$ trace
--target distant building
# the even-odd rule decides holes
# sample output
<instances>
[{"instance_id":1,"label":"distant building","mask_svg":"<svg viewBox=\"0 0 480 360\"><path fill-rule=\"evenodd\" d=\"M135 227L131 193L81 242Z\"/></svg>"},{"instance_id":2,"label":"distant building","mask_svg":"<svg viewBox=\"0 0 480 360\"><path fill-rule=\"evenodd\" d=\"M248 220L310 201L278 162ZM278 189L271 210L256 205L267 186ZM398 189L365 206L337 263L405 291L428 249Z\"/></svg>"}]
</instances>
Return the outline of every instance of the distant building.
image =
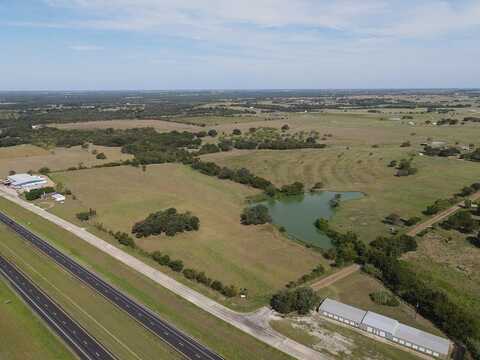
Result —
<instances>
[{"instance_id":1,"label":"distant building","mask_svg":"<svg viewBox=\"0 0 480 360\"><path fill-rule=\"evenodd\" d=\"M400 323L396 320L370 311L366 311L326 298L319 307L319 312L324 316L360 329L375 335L389 340L398 344L431 356L437 358L447 358L450 351L451 342L448 340Z\"/></svg>"},{"instance_id":2,"label":"distant building","mask_svg":"<svg viewBox=\"0 0 480 360\"><path fill-rule=\"evenodd\" d=\"M42 188L48 183L45 177L26 174L16 174L7 177L6 184L18 190L28 191L32 189Z\"/></svg>"}]
</instances>

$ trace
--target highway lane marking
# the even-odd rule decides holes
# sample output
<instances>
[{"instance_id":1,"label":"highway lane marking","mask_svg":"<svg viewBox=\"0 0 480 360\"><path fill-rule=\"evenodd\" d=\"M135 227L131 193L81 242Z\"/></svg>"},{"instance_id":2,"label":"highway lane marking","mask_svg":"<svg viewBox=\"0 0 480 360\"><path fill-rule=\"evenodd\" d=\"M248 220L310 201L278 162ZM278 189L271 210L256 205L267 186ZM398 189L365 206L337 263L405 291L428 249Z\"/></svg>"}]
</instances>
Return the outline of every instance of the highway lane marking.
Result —
<instances>
[{"instance_id":1,"label":"highway lane marking","mask_svg":"<svg viewBox=\"0 0 480 360\"><path fill-rule=\"evenodd\" d=\"M47 283L74 306L81 312L85 315L123 347L136 358L139 360L142 360L142 358L119 339L101 324L93 317L87 312L83 309L73 300L59 289L52 283L34 268L20 256L3 243L1 243L1 246L12 254L14 257L19 259L23 264L29 268ZM69 274L65 270L61 269L66 273ZM39 299L38 295L36 299Z\"/></svg>"}]
</instances>

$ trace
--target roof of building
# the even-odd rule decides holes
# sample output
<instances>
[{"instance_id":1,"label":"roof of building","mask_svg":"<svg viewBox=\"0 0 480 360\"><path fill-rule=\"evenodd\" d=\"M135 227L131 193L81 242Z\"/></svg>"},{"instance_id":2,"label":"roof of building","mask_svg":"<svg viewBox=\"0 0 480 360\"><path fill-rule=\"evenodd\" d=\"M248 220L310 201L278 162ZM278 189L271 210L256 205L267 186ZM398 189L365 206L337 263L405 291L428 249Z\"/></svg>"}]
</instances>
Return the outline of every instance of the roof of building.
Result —
<instances>
[{"instance_id":1,"label":"roof of building","mask_svg":"<svg viewBox=\"0 0 480 360\"><path fill-rule=\"evenodd\" d=\"M417 345L422 346L439 353L444 354L448 354L450 346L450 341L441 337L437 336L431 334L409 326L400 323L395 332L394 336L408 341Z\"/></svg>"},{"instance_id":2,"label":"roof of building","mask_svg":"<svg viewBox=\"0 0 480 360\"><path fill-rule=\"evenodd\" d=\"M374 312L368 311L361 323L389 333L394 333L399 324L399 322L395 320L385 316L378 314Z\"/></svg>"},{"instance_id":3,"label":"roof of building","mask_svg":"<svg viewBox=\"0 0 480 360\"><path fill-rule=\"evenodd\" d=\"M55 200L59 201L63 201L67 199L66 198L64 195L57 193L55 193L50 196Z\"/></svg>"},{"instance_id":4,"label":"roof of building","mask_svg":"<svg viewBox=\"0 0 480 360\"><path fill-rule=\"evenodd\" d=\"M331 299L326 298L322 303L320 307L320 311L325 311L342 317L346 319L360 323L364 317L366 313L366 311L341 303Z\"/></svg>"},{"instance_id":5,"label":"roof of building","mask_svg":"<svg viewBox=\"0 0 480 360\"><path fill-rule=\"evenodd\" d=\"M20 186L23 184L35 183L39 182L43 182L47 181L43 178L39 176L35 176L27 174L16 174L7 177L10 182L15 186Z\"/></svg>"}]
</instances>

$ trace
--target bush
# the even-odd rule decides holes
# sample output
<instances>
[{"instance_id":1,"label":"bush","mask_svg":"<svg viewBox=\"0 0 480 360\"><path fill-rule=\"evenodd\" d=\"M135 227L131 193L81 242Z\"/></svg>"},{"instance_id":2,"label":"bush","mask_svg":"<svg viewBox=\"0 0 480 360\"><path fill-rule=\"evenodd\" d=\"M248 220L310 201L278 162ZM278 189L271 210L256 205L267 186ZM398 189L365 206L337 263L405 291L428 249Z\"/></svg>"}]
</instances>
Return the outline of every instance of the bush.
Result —
<instances>
[{"instance_id":1,"label":"bush","mask_svg":"<svg viewBox=\"0 0 480 360\"><path fill-rule=\"evenodd\" d=\"M375 292L369 294L369 295L372 301L380 305L390 306L395 307L395 306L399 306L400 304L399 300L392 294L386 291L377 291Z\"/></svg>"},{"instance_id":2,"label":"bush","mask_svg":"<svg viewBox=\"0 0 480 360\"><path fill-rule=\"evenodd\" d=\"M181 272L184 266L182 261L180 260L172 260L174 261L170 261L168 265L173 271L177 272Z\"/></svg>"},{"instance_id":3,"label":"bush","mask_svg":"<svg viewBox=\"0 0 480 360\"><path fill-rule=\"evenodd\" d=\"M376 278L381 278L381 271L374 266L374 265L368 263L363 265L362 270L366 273Z\"/></svg>"},{"instance_id":4,"label":"bush","mask_svg":"<svg viewBox=\"0 0 480 360\"><path fill-rule=\"evenodd\" d=\"M248 207L244 209L241 215L241 223L244 225L256 225L268 223L272 220L267 207L259 204L252 207Z\"/></svg>"},{"instance_id":5,"label":"bush","mask_svg":"<svg viewBox=\"0 0 480 360\"><path fill-rule=\"evenodd\" d=\"M136 246L134 239L126 233L124 232L116 232L114 235L115 239L117 239L120 244L133 248L137 247Z\"/></svg>"},{"instance_id":6,"label":"bush","mask_svg":"<svg viewBox=\"0 0 480 360\"><path fill-rule=\"evenodd\" d=\"M208 131L208 135L211 137L215 137L219 134L218 133L215 129L212 129Z\"/></svg>"},{"instance_id":7,"label":"bush","mask_svg":"<svg viewBox=\"0 0 480 360\"><path fill-rule=\"evenodd\" d=\"M294 183L287 185L282 186L280 190L284 195L299 195L304 193L304 184L300 182L294 182Z\"/></svg>"},{"instance_id":8,"label":"bush","mask_svg":"<svg viewBox=\"0 0 480 360\"><path fill-rule=\"evenodd\" d=\"M76 214L77 219L79 219L81 221L88 221L90 218L90 213L88 212L80 212Z\"/></svg>"},{"instance_id":9,"label":"bush","mask_svg":"<svg viewBox=\"0 0 480 360\"><path fill-rule=\"evenodd\" d=\"M41 174L46 175L52 171L47 167L43 167L41 168L37 171Z\"/></svg>"},{"instance_id":10,"label":"bush","mask_svg":"<svg viewBox=\"0 0 480 360\"><path fill-rule=\"evenodd\" d=\"M184 269L183 272L184 276L188 279L192 280L196 279L197 274L196 270L192 269Z\"/></svg>"},{"instance_id":11,"label":"bush","mask_svg":"<svg viewBox=\"0 0 480 360\"><path fill-rule=\"evenodd\" d=\"M103 160L107 158L105 154L102 152L100 154L99 152L96 156L96 160L97 159Z\"/></svg>"},{"instance_id":12,"label":"bush","mask_svg":"<svg viewBox=\"0 0 480 360\"><path fill-rule=\"evenodd\" d=\"M408 218L405 222L405 225L410 226L412 226L416 224L421 221L421 218L419 217L414 217L416 216Z\"/></svg>"},{"instance_id":13,"label":"bush","mask_svg":"<svg viewBox=\"0 0 480 360\"><path fill-rule=\"evenodd\" d=\"M238 295L238 290L234 285L230 285L223 288L222 293L224 296L229 297L229 298L234 297Z\"/></svg>"},{"instance_id":14,"label":"bush","mask_svg":"<svg viewBox=\"0 0 480 360\"><path fill-rule=\"evenodd\" d=\"M223 286L222 282L218 281L219 280L214 280L211 284L211 288L217 291L222 292L224 287Z\"/></svg>"}]
</instances>

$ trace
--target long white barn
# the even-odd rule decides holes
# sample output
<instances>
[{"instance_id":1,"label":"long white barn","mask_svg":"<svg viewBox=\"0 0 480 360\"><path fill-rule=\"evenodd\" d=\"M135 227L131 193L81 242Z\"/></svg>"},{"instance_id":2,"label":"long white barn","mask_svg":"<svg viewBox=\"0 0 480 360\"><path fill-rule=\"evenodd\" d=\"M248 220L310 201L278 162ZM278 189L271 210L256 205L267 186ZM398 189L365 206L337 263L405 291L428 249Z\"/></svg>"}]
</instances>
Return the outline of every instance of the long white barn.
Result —
<instances>
[{"instance_id":1,"label":"long white barn","mask_svg":"<svg viewBox=\"0 0 480 360\"><path fill-rule=\"evenodd\" d=\"M389 340L398 344L431 356L437 358L447 358L450 351L451 343L449 340L400 323L396 320L370 311L366 311L326 298L322 303L319 309L320 314L332 319L349 325Z\"/></svg>"}]
</instances>

